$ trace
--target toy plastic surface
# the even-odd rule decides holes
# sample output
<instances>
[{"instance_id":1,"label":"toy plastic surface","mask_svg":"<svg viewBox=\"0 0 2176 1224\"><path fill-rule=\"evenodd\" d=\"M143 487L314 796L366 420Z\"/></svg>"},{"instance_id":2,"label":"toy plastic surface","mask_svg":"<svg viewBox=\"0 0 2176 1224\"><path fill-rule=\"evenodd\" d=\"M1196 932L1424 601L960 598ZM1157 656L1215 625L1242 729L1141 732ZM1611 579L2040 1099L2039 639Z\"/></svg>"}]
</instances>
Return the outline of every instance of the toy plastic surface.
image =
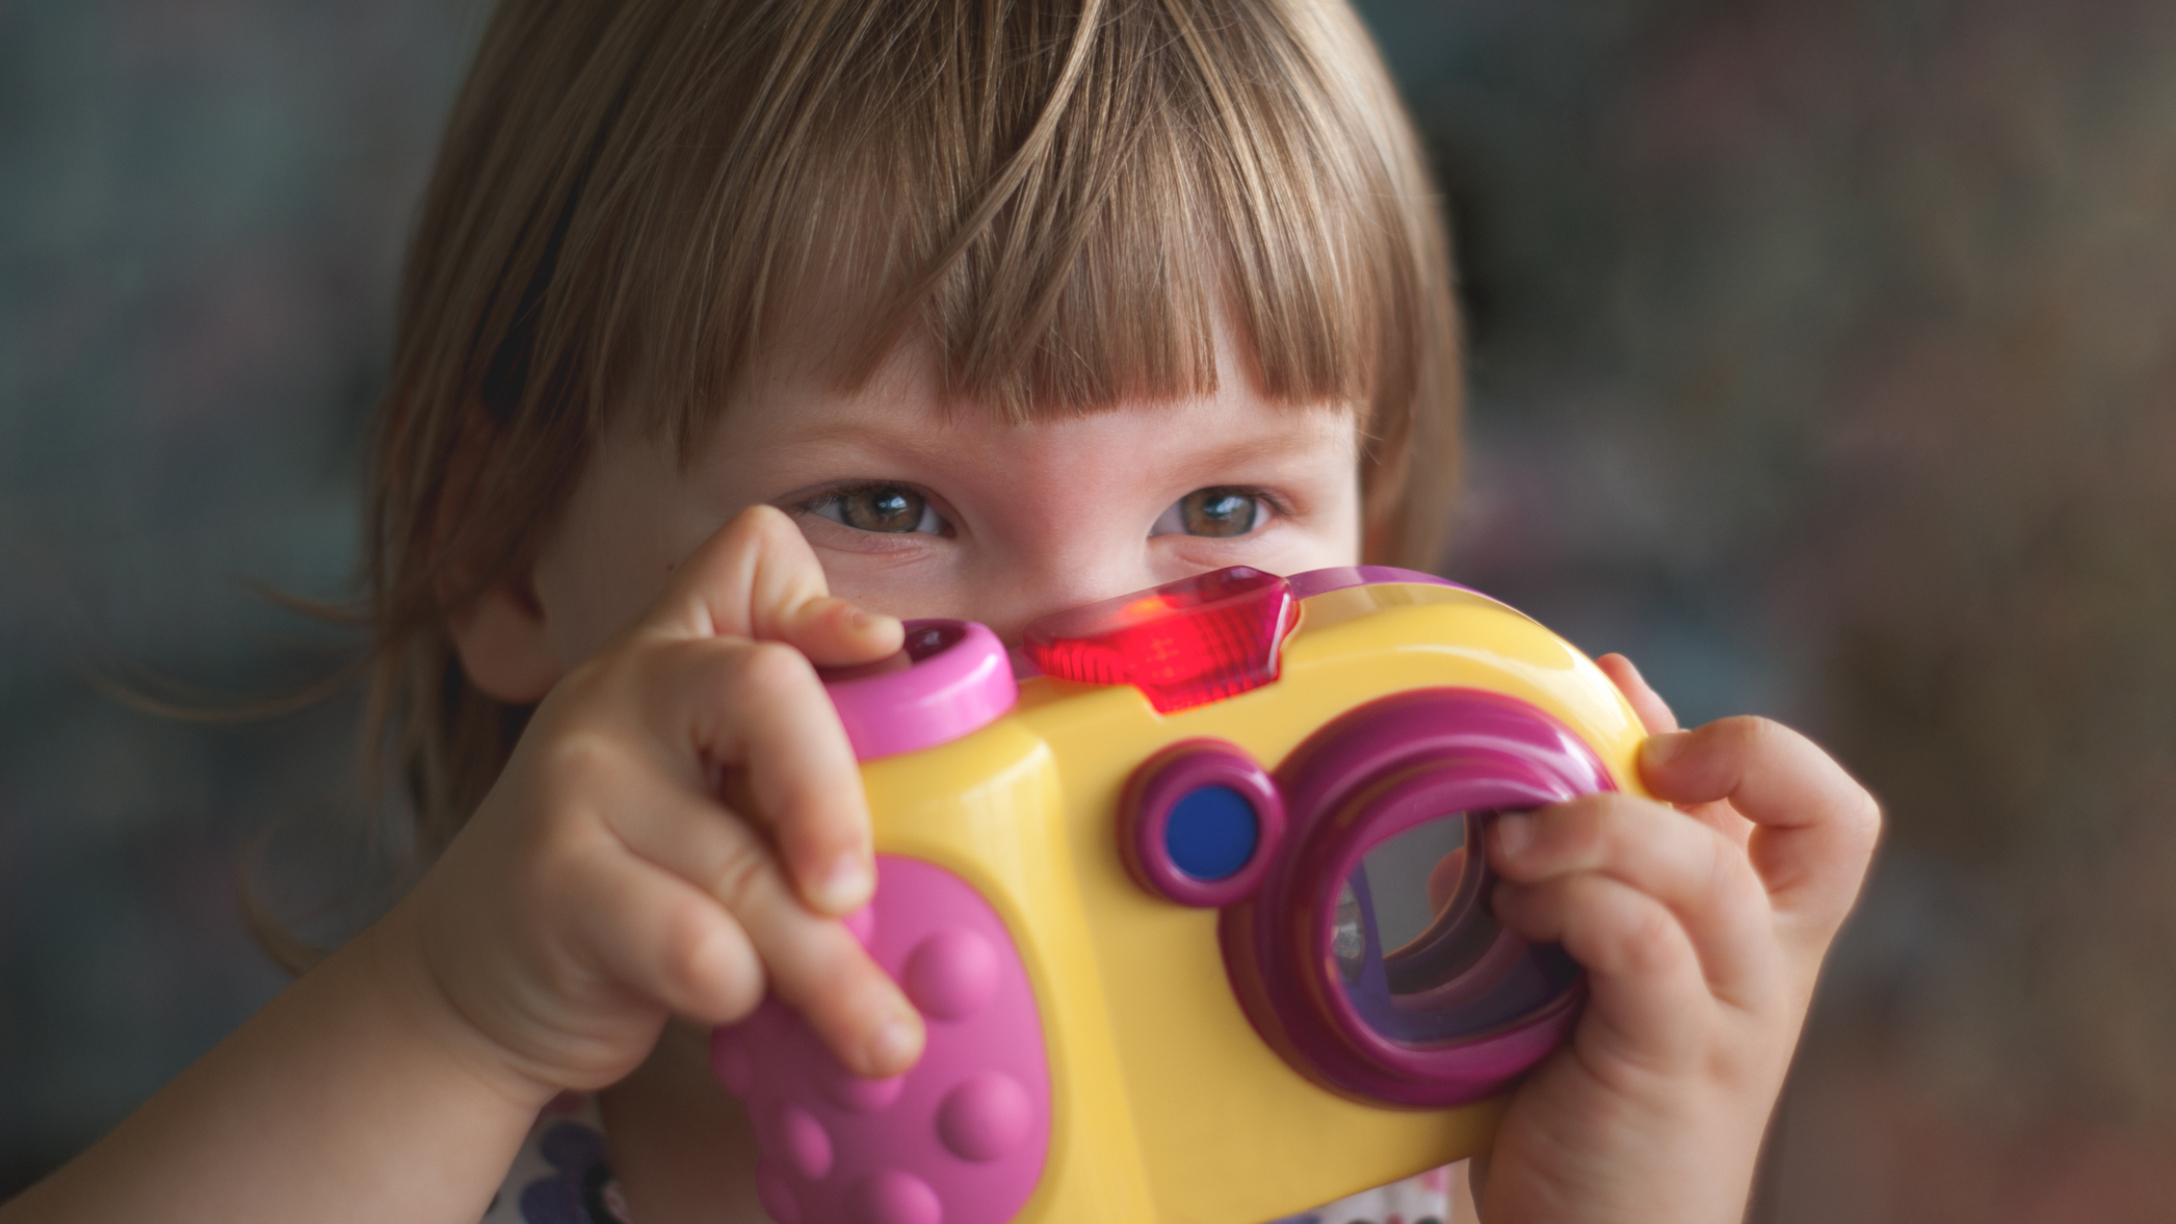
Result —
<instances>
[{"instance_id":1,"label":"toy plastic surface","mask_svg":"<svg viewBox=\"0 0 2176 1224\"><path fill-rule=\"evenodd\" d=\"M1281 578L1238 567L1051 617L1029 628L1024 647L1044 675L1017 682L1003 646L980 624L910 622L905 666L835 677L829 688L863 765L879 856L876 900L848 923L929 1021L926 1054L906 1075L876 1082L852 1076L775 998L712 1040L719 1079L748 1103L760 1146L759 1193L780 1224L1259 1223L1458 1159L1486 1147L1502 1090L1566 1036L1584 992L1577 968L1554 946L1531 946L1492 921L1481 837L1487 815L1636 784L1637 718L1607 679L1572 647L1509 607L1425 574L1362 566Z\"/></svg>"}]
</instances>

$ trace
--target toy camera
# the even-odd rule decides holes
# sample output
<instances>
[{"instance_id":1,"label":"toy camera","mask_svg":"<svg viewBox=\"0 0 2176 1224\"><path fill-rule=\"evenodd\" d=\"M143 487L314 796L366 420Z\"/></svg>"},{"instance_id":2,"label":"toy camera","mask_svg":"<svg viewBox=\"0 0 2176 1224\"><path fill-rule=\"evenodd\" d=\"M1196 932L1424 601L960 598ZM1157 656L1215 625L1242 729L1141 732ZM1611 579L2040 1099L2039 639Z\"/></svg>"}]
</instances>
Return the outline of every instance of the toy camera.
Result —
<instances>
[{"instance_id":1,"label":"toy camera","mask_svg":"<svg viewBox=\"0 0 2176 1224\"><path fill-rule=\"evenodd\" d=\"M716 1073L749 1107L759 1145L760 1199L780 1224L1104 1224L1154 1220L1254 1224L1461 1158L1486 1146L1502 1090L1566 1036L1584 992L1578 968L1555 946L1530 945L1492 921L1482 834L1487 815L1637 785L1638 720L1611 683L1574 648L1506 605L1424 574L1362 566L1281 577L1239 567L1060 614L1030 626L1023 649L1039 674L1024 680L987 627L958 621L910 621L906 649L889 664L835 675L828 688L862 764L879 857L876 899L848 924L928 1020L927 1053L907 1074L883 1081L852 1076L776 998L712 1038Z\"/></svg>"}]
</instances>

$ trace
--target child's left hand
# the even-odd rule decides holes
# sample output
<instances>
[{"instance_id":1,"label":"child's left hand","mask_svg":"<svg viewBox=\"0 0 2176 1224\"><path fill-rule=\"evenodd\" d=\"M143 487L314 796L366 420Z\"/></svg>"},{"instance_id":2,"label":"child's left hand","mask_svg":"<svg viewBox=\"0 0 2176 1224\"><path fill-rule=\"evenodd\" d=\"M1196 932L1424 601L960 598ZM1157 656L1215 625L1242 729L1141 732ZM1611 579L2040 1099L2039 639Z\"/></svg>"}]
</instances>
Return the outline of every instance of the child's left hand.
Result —
<instances>
[{"instance_id":1,"label":"child's left hand","mask_svg":"<svg viewBox=\"0 0 2176 1224\"><path fill-rule=\"evenodd\" d=\"M1858 893L1881 827L1877 803L1836 762L1803 736L1767 719L1735 716L1686 732L1626 659L1614 655L1599 660L1651 732L1638 754L1643 780L1660 803L1618 794L1595 795L1497 822L1489 837L1489 859L1503 880L1493 901L1499 919L1530 939L1557 941L1586 968L1590 998L1572 1039L1516 1091L1486 1162L1476 1161L1476 1198L1486 1224L1609 1222L1613 1224L1737 1224L1743 1216L1762 1139L1789 1065L1822 960Z\"/></svg>"}]
</instances>

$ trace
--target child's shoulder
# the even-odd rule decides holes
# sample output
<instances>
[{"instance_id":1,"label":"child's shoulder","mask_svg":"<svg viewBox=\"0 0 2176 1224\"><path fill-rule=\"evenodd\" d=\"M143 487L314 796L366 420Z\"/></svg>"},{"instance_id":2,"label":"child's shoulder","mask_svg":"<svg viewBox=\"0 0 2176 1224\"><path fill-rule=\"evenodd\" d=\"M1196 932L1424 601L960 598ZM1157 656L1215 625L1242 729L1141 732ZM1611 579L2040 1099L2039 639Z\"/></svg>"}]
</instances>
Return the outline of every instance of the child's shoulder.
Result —
<instances>
[{"instance_id":1,"label":"child's shoulder","mask_svg":"<svg viewBox=\"0 0 2176 1224\"><path fill-rule=\"evenodd\" d=\"M481 1224L631 1224L624 1197L608 1162L601 1115L595 1094L563 1093L538 1114Z\"/></svg>"}]
</instances>

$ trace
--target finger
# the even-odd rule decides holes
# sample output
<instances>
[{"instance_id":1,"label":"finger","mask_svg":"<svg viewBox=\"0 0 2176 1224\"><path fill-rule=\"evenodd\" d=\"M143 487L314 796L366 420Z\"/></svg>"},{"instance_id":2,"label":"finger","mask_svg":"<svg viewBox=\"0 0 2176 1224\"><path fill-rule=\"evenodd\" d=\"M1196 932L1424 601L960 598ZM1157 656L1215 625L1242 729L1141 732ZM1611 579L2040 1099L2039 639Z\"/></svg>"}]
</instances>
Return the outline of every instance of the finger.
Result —
<instances>
[{"instance_id":1,"label":"finger","mask_svg":"<svg viewBox=\"0 0 2176 1224\"><path fill-rule=\"evenodd\" d=\"M1628 657L1613 652L1597 659L1596 664L1627 699L1649 735L1662 734L1678 730L1678 721L1666 702L1655 692Z\"/></svg>"},{"instance_id":2,"label":"finger","mask_svg":"<svg viewBox=\"0 0 2176 1224\"><path fill-rule=\"evenodd\" d=\"M1601 1044L1593 1053L1666 1074L1700 1058L1701 1013L1713 1006L1691 944L1678 920L1659 901L1617 880L1592 872L1557 877L1535 884L1500 882L1493 898L1493 910L1504 925L1533 942L1558 942L1588 973L1589 1002L1576 1041Z\"/></svg>"},{"instance_id":3,"label":"finger","mask_svg":"<svg viewBox=\"0 0 2176 1224\"><path fill-rule=\"evenodd\" d=\"M857 609L847 601L831 596L820 564L792 519L774 507L759 504L737 514L689 557L677 578L643 623L649 631L680 637L733 636L789 642L824 665L846 665L873 661L898 650L902 637L897 619Z\"/></svg>"},{"instance_id":4,"label":"finger","mask_svg":"<svg viewBox=\"0 0 2176 1224\"><path fill-rule=\"evenodd\" d=\"M1747 1006L1767 993L1779 969L1773 951L1768 898L1740 847L1709 826L1668 806L1618 794L1597 794L1526 813L1506 813L1495 820L1489 834L1490 862L1503 878L1528 886L1587 872L1606 876L1660 902L1685 930L1712 993Z\"/></svg>"},{"instance_id":5,"label":"finger","mask_svg":"<svg viewBox=\"0 0 2176 1224\"><path fill-rule=\"evenodd\" d=\"M801 602L792 612L779 615L769 627L777 640L791 645L822 666L846 666L873 662L900 651L905 631L899 619L866 610L841 597L826 596Z\"/></svg>"},{"instance_id":6,"label":"finger","mask_svg":"<svg viewBox=\"0 0 2176 1224\"><path fill-rule=\"evenodd\" d=\"M1665 735L1678 731L1679 724L1674 713L1647 683L1642 675L1626 656L1619 654L1604 655L1597 663L1624 694L1650 736ZM1752 831L1748 823L1724 803L1679 805L1689 814L1725 834L1742 848Z\"/></svg>"},{"instance_id":7,"label":"finger","mask_svg":"<svg viewBox=\"0 0 2176 1224\"><path fill-rule=\"evenodd\" d=\"M850 743L808 659L788 645L712 638L653 652L647 663L654 674L643 690L665 696L650 712L653 733L668 744L687 736L700 759L744 771L755 816L773 828L781 853L807 904L823 914L842 915L865 904L874 886L870 822L858 766Z\"/></svg>"},{"instance_id":8,"label":"finger","mask_svg":"<svg viewBox=\"0 0 2176 1224\"><path fill-rule=\"evenodd\" d=\"M1741 716L1719 720L1692 731L1650 738L1641 748L1643 778L1658 797L1689 804L1722 800L1757 826L1749 845L1751 860L1778 908L1828 925L1838 924L1853 902L1880 831L1880 811L1870 794L1824 751L1796 731L1764 718Z\"/></svg>"},{"instance_id":9,"label":"finger","mask_svg":"<svg viewBox=\"0 0 2176 1224\"><path fill-rule=\"evenodd\" d=\"M862 1075L881 1077L903 1072L919 1055L923 1038L921 1019L895 984L872 960L842 923L810 913L799 901L766 842L749 824L701 796L660 787L615 806L610 818L613 828L630 851L696 888L706 904L738 925L781 999L799 1011L842 1064Z\"/></svg>"},{"instance_id":10,"label":"finger","mask_svg":"<svg viewBox=\"0 0 2176 1224\"><path fill-rule=\"evenodd\" d=\"M687 880L640 859L614 855L595 858L578 886L568 890L565 908L580 945L590 950L603 973L680 1014L706 1024L730 1023L745 1017L762 1000L766 976L753 942L718 902Z\"/></svg>"}]
</instances>

